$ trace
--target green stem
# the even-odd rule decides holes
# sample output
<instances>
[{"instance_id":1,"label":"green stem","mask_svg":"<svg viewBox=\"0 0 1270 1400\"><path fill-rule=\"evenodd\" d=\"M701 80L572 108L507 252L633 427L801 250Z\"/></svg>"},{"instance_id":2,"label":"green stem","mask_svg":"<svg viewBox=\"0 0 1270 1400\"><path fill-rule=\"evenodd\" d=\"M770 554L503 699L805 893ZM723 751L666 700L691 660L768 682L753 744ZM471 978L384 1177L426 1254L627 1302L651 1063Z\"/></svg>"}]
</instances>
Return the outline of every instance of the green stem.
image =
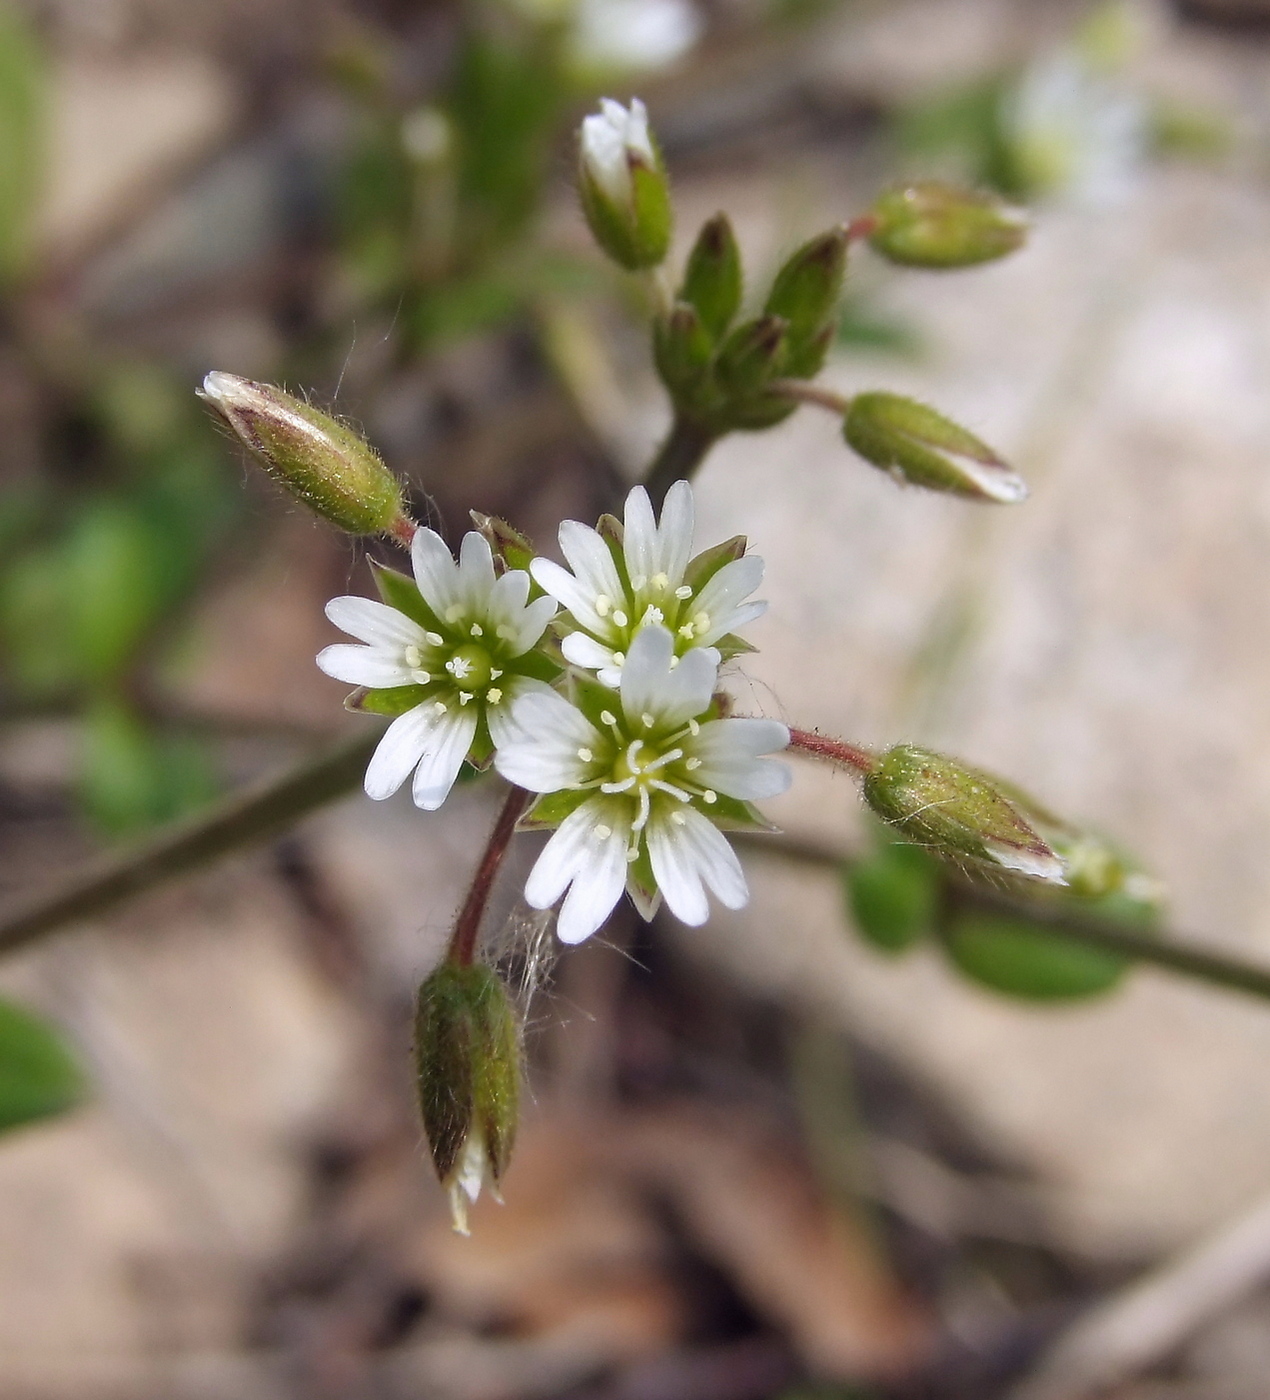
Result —
<instances>
[{"instance_id":1,"label":"green stem","mask_svg":"<svg viewBox=\"0 0 1270 1400\"><path fill-rule=\"evenodd\" d=\"M667 436L649 468L644 482L655 509L659 510L668 488L676 481L690 478L701 464L718 436L715 432L677 415Z\"/></svg>"},{"instance_id":2,"label":"green stem","mask_svg":"<svg viewBox=\"0 0 1270 1400\"><path fill-rule=\"evenodd\" d=\"M1078 943L1137 962L1152 964L1222 988L1270 1000L1270 969L1213 951L1195 941L1166 933L1158 937L1130 930L1092 914L1046 902L1030 902L948 875L945 883L952 902L1022 918L1057 939ZM787 859L839 870L853 862L850 856L826 844L797 838L750 837L740 832L733 839Z\"/></svg>"},{"instance_id":3,"label":"green stem","mask_svg":"<svg viewBox=\"0 0 1270 1400\"><path fill-rule=\"evenodd\" d=\"M103 859L51 891L27 900L0 918L0 952L12 950L72 922L99 917L138 894L290 826L301 817L357 789L368 762L381 736L378 731L341 744L278 778L272 778L229 797L205 812L162 832L140 846Z\"/></svg>"}]
</instances>

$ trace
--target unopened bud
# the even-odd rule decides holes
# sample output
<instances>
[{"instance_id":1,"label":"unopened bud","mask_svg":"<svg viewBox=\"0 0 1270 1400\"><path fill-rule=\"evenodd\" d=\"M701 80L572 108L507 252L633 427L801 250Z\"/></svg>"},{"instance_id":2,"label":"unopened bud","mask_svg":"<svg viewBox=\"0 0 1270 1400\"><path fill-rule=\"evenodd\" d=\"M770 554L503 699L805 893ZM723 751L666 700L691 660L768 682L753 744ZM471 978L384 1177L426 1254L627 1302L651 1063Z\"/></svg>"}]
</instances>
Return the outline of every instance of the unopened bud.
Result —
<instances>
[{"instance_id":1,"label":"unopened bud","mask_svg":"<svg viewBox=\"0 0 1270 1400\"><path fill-rule=\"evenodd\" d=\"M1062 886L1066 882L1064 862L1036 828L1008 785L944 756L915 746L900 745L888 751L865 778L863 788L865 800L877 815L931 853L961 863L1004 869Z\"/></svg>"},{"instance_id":2,"label":"unopened bud","mask_svg":"<svg viewBox=\"0 0 1270 1400\"><path fill-rule=\"evenodd\" d=\"M975 436L930 407L901 396L884 392L869 392L855 396L844 419L843 430L846 441L860 456L903 482L975 499L1011 504L1024 500L1029 492L1026 483L997 453Z\"/></svg>"},{"instance_id":3,"label":"unopened bud","mask_svg":"<svg viewBox=\"0 0 1270 1400\"><path fill-rule=\"evenodd\" d=\"M703 325L697 309L691 304L680 302L666 316L658 318L654 328L653 342L654 360L659 376L678 406L688 407L707 374L713 350L713 340Z\"/></svg>"},{"instance_id":4,"label":"unopened bud","mask_svg":"<svg viewBox=\"0 0 1270 1400\"><path fill-rule=\"evenodd\" d=\"M400 485L370 445L352 429L272 385L258 383L216 370L206 376L199 396L211 405L259 460L268 474L316 513L350 534L366 535L388 531L404 519Z\"/></svg>"},{"instance_id":5,"label":"unopened bud","mask_svg":"<svg viewBox=\"0 0 1270 1400\"><path fill-rule=\"evenodd\" d=\"M928 181L903 186L882 194L871 212L877 226L870 236L870 244L877 252L896 264L941 269L965 267L1000 258L1017 250L1024 243L1028 229L1027 214L990 194L936 181Z\"/></svg>"},{"instance_id":6,"label":"unopened bud","mask_svg":"<svg viewBox=\"0 0 1270 1400\"><path fill-rule=\"evenodd\" d=\"M784 374L806 379L817 373L822 366L832 332L832 322L841 290L846 263L847 229L838 226L812 239L793 254L778 272L765 306L767 315L782 317L788 324L788 342Z\"/></svg>"},{"instance_id":7,"label":"unopened bud","mask_svg":"<svg viewBox=\"0 0 1270 1400\"><path fill-rule=\"evenodd\" d=\"M484 1184L497 1199L499 1183L509 1161L517 1122L520 1075L520 1050L517 1022L507 995L494 971L479 964L462 966L446 960L419 989L416 1025L416 1063L421 1114L436 1173L449 1194L455 1230L466 1235L468 1205L476 1201Z\"/></svg>"},{"instance_id":8,"label":"unopened bud","mask_svg":"<svg viewBox=\"0 0 1270 1400\"><path fill-rule=\"evenodd\" d=\"M663 163L649 132L645 104L634 98L629 109L608 98L600 100L601 112L585 118L580 129L579 188L583 210L595 240L614 261L632 271L662 264L668 251L673 220L668 181Z\"/></svg>"},{"instance_id":9,"label":"unopened bud","mask_svg":"<svg viewBox=\"0 0 1270 1400\"><path fill-rule=\"evenodd\" d=\"M482 535L490 545L496 564L500 563L507 569L527 571L530 561L537 555L531 540L522 533L500 518L472 510L469 514L478 533Z\"/></svg>"},{"instance_id":10,"label":"unopened bud","mask_svg":"<svg viewBox=\"0 0 1270 1400\"><path fill-rule=\"evenodd\" d=\"M716 376L721 386L732 395L738 396L755 391L782 372L788 325L781 317L765 315L742 324L733 331L720 351L716 366Z\"/></svg>"},{"instance_id":11,"label":"unopened bud","mask_svg":"<svg viewBox=\"0 0 1270 1400\"><path fill-rule=\"evenodd\" d=\"M695 307L702 325L713 341L720 339L731 324L739 308L743 290L742 268L739 250L731 224L726 215L719 213L703 225L687 261L679 300Z\"/></svg>"}]
</instances>

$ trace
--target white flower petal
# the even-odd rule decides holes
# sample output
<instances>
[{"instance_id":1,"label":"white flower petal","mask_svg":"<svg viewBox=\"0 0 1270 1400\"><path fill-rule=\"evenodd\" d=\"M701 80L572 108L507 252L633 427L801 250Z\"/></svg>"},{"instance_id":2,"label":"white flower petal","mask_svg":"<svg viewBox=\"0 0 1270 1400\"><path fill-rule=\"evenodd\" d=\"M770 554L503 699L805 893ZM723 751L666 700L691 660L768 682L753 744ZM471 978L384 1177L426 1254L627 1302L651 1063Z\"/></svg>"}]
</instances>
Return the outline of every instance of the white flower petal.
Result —
<instances>
[{"instance_id":1,"label":"white flower petal","mask_svg":"<svg viewBox=\"0 0 1270 1400\"><path fill-rule=\"evenodd\" d=\"M623 526L623 550L628 572L632 579L651 579L659 570L658 530L650 499L644 486L636 486L629 493L625 502Z\"/></svg>"},{"instance_id":2,"label":"white flower petal","mask_svg":"<svg viewBox=\"0 0 1270 1400\"><path fill-rule=\"evenodd\" d=\"M702 785L739 800L750 801L778 796L789 788L793 776L787 764L759 756L781 750L789 744L789 728L776 721L754 718L733 718L708 722L702 726L699 735L685 743L692 755L702 761L694 776Z\"/></svg>"},{"instance_id":3,"label":"white flower petal","mask_svg":"<svg viewBox=\"0 0 1270 1400\"><path fill-rule=\"evenodd\" d=\"M623 708L628 718L637 723L643 713L658 714L669 675L674 646L670 632L663 626L653 625L641 629L632 641L622 670L620 691Z\"/></svg>"},{"instance_id":4,"label":"white flower petal","mask_svg":"<svg viewBox=\"0 0 1270 1400\"><path fill-rule=\"evenodd\" d=\"M559 537L561 549L574 574L585 593L589 594L592 602L599 594L607 597L614 606L620 607L625 591L612 553L607 543L595 530L571 519L561 522Z\"/></svg>"},{"instance_id":5,"label":"white flower petal","mask_svg":"<svg viewBox=\"0 0 1270 1400\"><path fill-rule=\"evenodd\" d=\"M475 736L478 721L477 706L457 706L443 715L438 715L427 737L426 746L414 776L412 794L415 805L426 811L432 811L440 807L449 793Z\"/></svg>"},{"instance_id":6,"label":"white flower petal","mask_svg":"<svg viewBox=\"0 0 1270 1400\"><path fill-rule=\"evenodd\" d=\"M326 606L325 613L329 620L342 631L357 638L361 642L399 650L409 645L422 645L425 640L424 629L400 611L383 603L359 596L348 595L332 599Z\"/></svg>"},{"instance_id":7,"label":"white flower petal","mask_svg":"<svg viewBox=\"0 0 1270 1400\"><path fill-rule=\"evenodd\" d=\"M725 565L709 579L692 604L694 612L704 612L711 618L711 626L704 640L713 641L741 624L735 616L742 601L758 587L762 580L764 564L758 555L747 555Z\"/></svg>"},{"instance_id":8,"label":"white flower petal","mask_svg":"<svg viewBox=\"0 0 1270 1400\"><path fill-rule=\"evenodd\" d=\"M559 694L544 685L541 690L527 688L513 699L510 717L495 756L495 767L507 780L530 791L546 793L573 787L586 780L589 770L586 761L579 756L579 749L592 749L603 741L583 713Z\"/></svg>"},{"instance_id":9,"label":"white flower petal","mask_svg":"<svg viewBox=\"0 0 1270 1400\"><path fill-rule=\"evenodd\" d=\"M669 908L682 922L694 926L704 923L709 914L703 886L703 882L727 908L739 909L748 901L748 888L737 857L721 832L705 817L692 808L672 810L662 809L650 820L647 831L649 855L657 882Z\"/></svg>"},{"instance_id":10,"label":"white flower petal","mask_svg":"<svg viewBox=\"0 0 1270 1400\"><path fill-rule=\"evenodd\" d=\"M622 672L620 668L606 667L598 670L596 674L598 681L606 687L612 690L619 690Z\"/></svg>"},{"instance_id":11,"label":"white flower petal","mask_svg":"<svg viewBox=\"0 0 1270 1400\"><path fill-rule=\"evenodd\" d=\"M511 645L513 656L518 656L531 649L540 639L547 626L558 610L558 604L552 596L545 596L537 599L527 605L513 624L517 629L516 639Z\"/></svg>"},{"instance_id":12,"label":"white flower petal","mask_svg":"<svg viewBox=\"0 0 1270 1400\"><path fill-rule=\"evenodd\" d=\"M368 765L364 781L365 792L373 799L382 801L397 791L418 763L427 745L435 716L429 701L396 718L386 731Z\"/></svg>"},{"instance_id":13,"label":"white flower petal","mask_svg":"<svg viewBox=\"0 0 1270 1400\"><path fill-rule=\"evenodd\" d=\"M340 681L373 689L389 688L412 683L411 673L400 653L393 654L379 648L349 644L334 644L323 649L316 658L316 664L326 674Z\"/></svg>"},{"instance_id":14,"label":"white flower petal","mask_svg":"<svg viewBox=\"0 0 1270 1400\"><path fill-rule=\"evenodd\" d=\"M745 603L728 614L716 615L717 620L703 635L704 639L712 643L729 633L736 633L766 612L769 604L765 601L757 600L750 603Z\"/></svg>"},{"instance_id":15,"label":"white flower petal","mask_svg":"<svg viewBox=\"0 0 1270 1400\"><path fill-rule=\"evenodd\" d=\"M688 482L681 480L672 484L665 497L660 517L658 571L666 574L673 588L681 582L691 556L694 527L694 506L692 489Z\"/></svg>"},{"instance_id":16,"label":"white flower petal","mask_svg":"<svg viewBox=\"0 0 1270 1400\"><path fill-rule=\"evenodd\" d=\"M516 623L527 602L530 580L528 573L520 568L507 572L497 579L492 589L487 605L487 614L492 622Z\"/></svg>"},{"instance_id":17,"label":"white flower petal","mask_svg":"<svg viewBox=\"0 0 1270 1400\"><path fill-rule=\"evenodd\" d=\"M416 530L411 549L413 569L417 585L424 600L438 617L444 620L448 610L455 605L463 606L463 599L459 579L459 570L448 548L438 534L425 526Z\"/></svg>"},{"instance_id":18,"label":"white flower petal","mask_svg":"<svg viewBox=\"0 0 1270 1400\"><path fill-rule=\"evenodd\" d=\"M570 573L555 562L539 557L531 561L530 572L541 588L568 610L582 627L602 638L614 636L612 623L600 617L595 610L595 592L587 589Z\"/></svg>"},{"instance_id":19,"label":"white flower petal","mask_svg":"<svg viewBox=\"0 0 1270 1400\"><path fill-rule=\"evenodd\" d=\"M614 651L583 632L574 632L566 636L561 643L561 649L566 659L574 665L587 669L598 670L603 667L611 667Z\"/></svg>"},{"instance_id":20,"label":"white flower petal","mask_svg":"<svg viewBox=\"0 0 1270 1400\"><path fill-rule=\"evenodd\" d=\"M479 618L485 616L496 581L492 552L489 542L478 531L470 531L465 534L461 543L458 570L459 576L458 585L463 603L472 615Z\"/></svg>"},{"instance_id":21,"label":"white flower petal","mask_svg":"<svg viewBox=\"0 0 1270 1400\"><path fill-rule=\"evenodd\" d=\"M575 877L558 916L557 935L566 944L580 943L601 927L620 898L626 883L627 867L626 852L629 827L612 825L608 836L602 838L594 826L584 862Z\"/></svg>"},{"instance_id":22,"label":"white flower petal","mask_svg":"<svg viewBox=\"0 0 1270 1400\"><path fill-rule=\"evenodd\" d=\"M530 677L510 676L501 682L502 698L497 705L490 703L487 699L485 712L492 740L497 750L515 740L523 731L514 718L515 705L529 694L550 695L556 694L547 683Z\"/></svg>"}]
</instances>

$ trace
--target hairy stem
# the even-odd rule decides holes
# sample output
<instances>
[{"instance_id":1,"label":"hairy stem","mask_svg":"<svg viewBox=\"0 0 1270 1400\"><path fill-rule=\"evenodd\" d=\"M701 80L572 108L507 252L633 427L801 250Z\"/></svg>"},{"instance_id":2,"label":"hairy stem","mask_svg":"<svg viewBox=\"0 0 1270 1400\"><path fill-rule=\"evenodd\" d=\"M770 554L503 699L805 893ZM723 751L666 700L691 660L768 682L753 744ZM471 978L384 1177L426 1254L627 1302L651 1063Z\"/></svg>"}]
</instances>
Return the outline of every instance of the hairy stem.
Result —
<instances>
[{"instance_id":1,"label":"hairy stem","mask_svg":"<svg viewBox=\"0 0 1270 1400\"><path fill-rule=\"evenodd\" d=\"M518 821L530 802L531 794L521 787L511 786L488 840L455 926L448 953L449 959L461 966L469 966L473 960L481 923L501 863L508 849Z\"/></svg>"},{"instance_id":2,"label":"hairy stem","mask_svg":"<svg viewBox=\"0 0 1270 1400\"><path fill-rule=\"evenodd\" d=\"M170 879L203 866L254 841L283 830L303 816L356 790L381 734L377 733L341 744L279 778L272 778L231 796L203 813L164 831L138 847L106 857L52 891L30 899L0 917L0 951L12 950L74 921L100 917L127 900Z\"/></svg>"},{"instance_id":3,"label":"hairy stem","mask_svg":"<svg viewBox=\"0 0 1270 1400\"><path fill-rule=\"evenodd\" d=\"M713 431L677 415L669 433L648 469L644 482L655 509L659 509L667 491L675 481L691 478L718 437Z\"/></svg>"},{"instance_id":4,"label":"hairy stem","mask_svg":"<svg viewBox=\"0 0 1270 1400\"><path fill-rule=\"evenodd\" d=\"M790 749L846 767L861 775L869 774L876 764L873 756L865 749L838 739L812 732L790 728Z\"/></svg>"},{"instance_id":5,"label":"hairy stem","mask_svg":"<svg viewBox=\"0 0 1270 1400\"><path fill-rule=\"evenodd\" d=\"M1135 932L1099 916L1048 901L1030 901L978 884L972 884L949 871L944 879L950 902L1021 918L1058 940L1082 944L1136 962L1154 965L1227 990L1235 990L1270 1001L1270 968L1212 951L1198 941L1166 932L1157 936ZM852 856L825 843L793 837L750 836L739 832L732 838L756 850L786 859L839 871L852 864Z\"/></svg>"},{"instance_id":6,"label":"hairy stem","mask_svg":"<svg viewBox=\"0 0 1270 1400\"><path fill-rule=\"evenodd\" d=\"M776 379L767 386L767 392L792 401L822 408L839 418L845 417L851 406L851 398L811 382L799 380Z\"/></svg>"},{"instance_id":7,"label":"hairy stem","mask_svg":"<svg viewBox=\"0 0 1270 1400\"><path fill-rule=\"evenodd\" d=\"M409 552L419 525L403 513L397 516L386 532L389 538Z\"/></svg>"}]
</instances>

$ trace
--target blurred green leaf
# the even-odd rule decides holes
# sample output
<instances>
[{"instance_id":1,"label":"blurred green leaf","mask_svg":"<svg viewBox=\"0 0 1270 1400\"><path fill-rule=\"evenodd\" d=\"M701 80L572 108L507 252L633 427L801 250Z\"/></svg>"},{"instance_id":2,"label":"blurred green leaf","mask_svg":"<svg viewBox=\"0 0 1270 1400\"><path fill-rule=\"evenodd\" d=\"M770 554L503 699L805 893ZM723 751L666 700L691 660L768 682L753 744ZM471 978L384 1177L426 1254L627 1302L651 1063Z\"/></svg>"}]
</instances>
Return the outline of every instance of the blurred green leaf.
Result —
<instances>
[{"instance_id":1,"label":"blurred green leaf","mask_svg":"<svg viewBox=\"0 0 1270 1400\"><path fill-rule=\"evenodd\" d=\"M82 1101L85 1094L84 1078L76 1061L60 1037L47 1023L30 1012L6 1000L0 1000L0 1131L5 1131L64 1112Z\"/></svg>"},{"instance_id":2,"label":"blurred green leaf","mask_svg":"<svg viewBox=\"0 0 1270 1400\"><path fill-rule=\"evenodd\" d=\"M1125 960L1112 954L1069 941L1021 918L982 912L965 912L955 915L942 932L943 943L953 963L968 978L995 991L1026 1000L1043 1001L1075 1000L1100 995L1112 990L1121 980L1128 966Z\"/></svg>"},{"instance_id":3,"label":"blurred green leaf","mask_svg":"<svg viewBox=\"0 0 1270 1400\"><path fill-rule=\"evenodd\" d=\"M0 576L0 639L6 683L24 699L50 698L73 689L81 673L68 625L68 593L65 568L60 550L43 546L14 558Z\"/></svg>"},{"instance_id":4,"label":"blurred green leaf","mask_svg":"<svg viewBox=\"0 0 1270 1400\"><path fill-rule=\"evenodd\" d=\"M122 700L106 696L91 703L84 720L80 791L86 815L102 833L118 839L192 811L216 795L217 785L213 767L203 746L187 736L166 736L155 733Z\"/></svg>"},{"instance_id":5,"label":"blurred green leaf","mask_svg":"<svg viewBox=\"0 0 1270 1400\"><path fill-rule=\"evenodd\" d=\"M10 281L23 270L30 252L31 220L43 173L48 80L45 54L30 19L16 5L4 4L0 6L0 280Z\"/></svg>"},{"instance_id":6,"label":"blurred green leaf","mask_svg":"<svg viewBox=\"0 0 1270 1400\"><path fill-rule=\"evenodd\" d=\"M937 862L918 846L882 840L875 855L844 867L843 878L848 909L862 938L885 953L904 952L931 930L935 919L941 874Z\"/></svg>"}]
</instances>

